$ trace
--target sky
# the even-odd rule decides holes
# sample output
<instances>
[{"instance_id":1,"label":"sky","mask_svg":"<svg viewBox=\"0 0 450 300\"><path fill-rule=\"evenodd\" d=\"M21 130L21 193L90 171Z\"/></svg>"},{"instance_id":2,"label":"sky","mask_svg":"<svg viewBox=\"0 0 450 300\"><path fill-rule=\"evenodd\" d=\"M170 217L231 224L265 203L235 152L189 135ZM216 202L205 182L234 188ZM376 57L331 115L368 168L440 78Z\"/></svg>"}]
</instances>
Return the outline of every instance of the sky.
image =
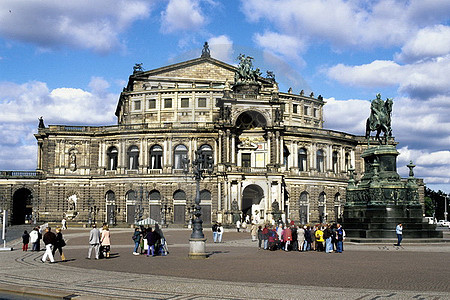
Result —
<instances>
[{"instance_id":1,"label":"sky","mask_svg":"<svg viewBox=\"0 0 450 300\"><path fill-rule=\"evenodd\" d=\"M450 0L323 0L319 1L293 0L89 0L66 1L54 0L1 0L0 5L0 170L34 170L36 166L37 145L33 134L37 133L38 117L43 116L45 124L84 125L112 125L117 123L114 113L119 96L135 63L143 63L144 70L148 70L199 57L205 40L209 43L212 57L234 65L238 63L237 56L241 53L254 57L253 65L264 71L273 70L282 92L292 87L294 94L304 90L325 97L325 128L364 136L365 121L370 113L370 101L380 92L383 99L394 98L392 122L393 134L399 144L398 171L403 178L409 176L406 166L411 159L416 165L415 176L423 179L429 188L450 193Z\"/></svg>"}]
</instances>

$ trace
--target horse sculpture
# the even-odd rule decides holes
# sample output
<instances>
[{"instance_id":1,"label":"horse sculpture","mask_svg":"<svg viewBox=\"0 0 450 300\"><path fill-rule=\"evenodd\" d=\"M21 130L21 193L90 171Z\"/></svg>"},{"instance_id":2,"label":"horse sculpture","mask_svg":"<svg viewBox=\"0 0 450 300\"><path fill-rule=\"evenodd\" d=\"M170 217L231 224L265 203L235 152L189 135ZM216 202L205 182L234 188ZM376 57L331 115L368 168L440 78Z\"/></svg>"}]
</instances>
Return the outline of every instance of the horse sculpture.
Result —
<instances>
[{"instance_id":1,"label":"horse sculpture","mask_svg":"<svg viewBox=\"0 0 450 300\"><path fill-rule=\"evenodd\" d=\"M371 106L371 113L370 117L366 120L366 132L365 136L370 142L370 135L371 131L376 131L376 139L381 144L383 143L380 137L380 133L383 132L384 143L387 144L388 142L388 138L392 136L391 121L391 117L393 102L393 98L388 98L385 102L381 99L381 95L377 94L377 98L372 101Z\"/></svg>"}]
</instances>

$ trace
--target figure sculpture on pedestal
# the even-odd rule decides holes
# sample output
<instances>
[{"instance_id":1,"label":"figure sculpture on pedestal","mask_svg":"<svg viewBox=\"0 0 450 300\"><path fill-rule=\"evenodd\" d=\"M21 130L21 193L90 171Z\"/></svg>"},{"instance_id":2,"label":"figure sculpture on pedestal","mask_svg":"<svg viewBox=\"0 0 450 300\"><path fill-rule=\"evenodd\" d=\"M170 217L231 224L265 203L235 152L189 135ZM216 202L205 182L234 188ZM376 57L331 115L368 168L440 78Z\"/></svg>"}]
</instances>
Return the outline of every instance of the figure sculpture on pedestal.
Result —
<instances>
[{"instance_id":1,"label":"figure sculpture on pedestal","mask_svg":"<svg viewBox=\"0 0 450 300\"><path fill-rule=\"evenodd\" d=\"M371 107L371 113L369 117L366 122L366 132L365 137L369 140L371 131L376 131L376 139L382 144L380 137L381 130L384 134L384 143L387 144L388 142L388 138L392 136L391 121L391 117L393 102L392 98L388 98L385 102L381 99L381 95L379 93L376 95L376 99L372 100Z\"/></svg>"}]
</instances>

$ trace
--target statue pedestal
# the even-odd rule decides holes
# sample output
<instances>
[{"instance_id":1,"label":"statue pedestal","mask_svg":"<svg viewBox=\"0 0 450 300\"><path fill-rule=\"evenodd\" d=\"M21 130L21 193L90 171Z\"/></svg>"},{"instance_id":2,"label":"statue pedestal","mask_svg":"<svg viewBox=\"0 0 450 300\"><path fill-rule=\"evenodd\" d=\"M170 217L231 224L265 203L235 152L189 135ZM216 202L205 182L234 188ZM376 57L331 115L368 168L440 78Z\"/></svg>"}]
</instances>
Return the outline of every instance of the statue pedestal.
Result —
<instances>
[{"instance_id":1,"label":"statue pedestal","mask_svg":"<svg viewBox=\"0 0 450 300\"><path fill-rule=\"evenodd\" d=\"M200 238L198 239L194 238L190 238L190 247L189 258L192 259L204 259L208 257L208 255L205 250L206 238Z\"/></svg>"},{"instance_id":2,"label":"statue pedestal","mask_svg":"<svg viewBox=\"0 0 450 300\"><path fill-rule=\"evenodd\" d=\"M364 158L365 170L360 182L356 185L352 173L347 189L342 224L348 238L353 238L360 242L378 242L382 239L396 239L396 224L403 223L403 238L419 238L423 239L442 238L444 234L440 231L436 231L436 226L423 221L423 211L419 199L418 187L412 171L414 165L410 164L410 177L406 180L402 180L396 171L396 158L398 154L395 145L380 145L369 148L362 153L361 157Z\"/></svg>"}]
</instances>

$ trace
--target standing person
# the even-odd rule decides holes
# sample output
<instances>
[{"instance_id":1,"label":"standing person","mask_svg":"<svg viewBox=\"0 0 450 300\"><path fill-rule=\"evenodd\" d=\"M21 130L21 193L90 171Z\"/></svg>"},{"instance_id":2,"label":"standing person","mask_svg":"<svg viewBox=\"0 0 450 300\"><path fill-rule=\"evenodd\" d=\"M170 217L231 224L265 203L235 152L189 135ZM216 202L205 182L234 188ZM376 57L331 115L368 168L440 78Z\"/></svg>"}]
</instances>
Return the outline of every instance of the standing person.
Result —
<instances>
[{"instance_id":1,"label":"standing person","mask_svg":"<svg viewBox=\"0 0 450 300\"><path fill-rule=\"evenodd\" d=\"M262 245L263 237L263 233L262 226L258 226L258 232L257 230L258 240L258 249L261 249Z\"/></svg>"},{"instance_id":2,"label":"standing person","mask_svg":"<svg viewBox=\"0 0 450 300\"><path fill-rule=\"evenodd\" d=\"M336 252L338 253L342 253L343 249L343 245L344 233L343 229L340 224L337 224L336 233Z\"/></svg>"},{"instance_id":3,"label":"standing person","mask_svg":"<svg viewBox=\"0 0 450 300\"><path fill-rule=\"evenodd\" d=\"M111 247L110 233L108 225L104 225L101 234L101 238L100 242L103 248L103 253L104 253L103 257L109 258L110 256L110 245Z\"/></svg>"},{"instance_id":4,"label":"standing person","mask_svg":"<svg viewBox=\"0 0 450 300\"><path fill-rule=\"evenodd\" d=\"M217 222L215 222L212 227L213 238L213 242L216 243L217 241L218 232L217 231L218 227Z\"/></svg>"},{"instance_id":5,"label":"standing person","mask_svg":"<svg viewBox=\"0 0 450 300\"><path fill-rule=\"evenodd\" d=\"M30 240L30 236L27 231L28 230L25 230L23 235L22 236L23 245L22 249L23 251L27 251L28 249L28 245Z\"/></svg>"},{"instance_id":6,"label":"standing person","mask_svg":"<svg viewBox=\"0 0 450 300\"><path fill-rule=\"evenodd\" d=\"M263 231L262 231L264 246L264 250L267 250L268 249L268 245L269 231L267 223L264 227Z\"/></svg>"},{"instance_id":7,"label":"standing person","mask_svg":"<svg viewBox=\"0 0 450 300\"><path fill-rule=\"evenodd\" d=\"M157 223L156 225L155 223L155 231L159 238L160 249L157 249L157 251L159 250L164 257L166 255L169 254L169 253L166 240L162 230Z\"/></svg>"},{"instance_id":8,"label":"standing person","mask_svg":"<svg viewBox=\"0 0 450 300\"><path fill-rule=\"evenodd\" d=\"M50 227L47 227L46 230L45 235L44 233L43 239L46 249L44 254L41 260L44 264L46 262L47 258L49 258L51 263L54 263L54 259L52 251L54 246L56 243L56 235L52 232Z\"/></svg>"},{"instance_id":9,"label":"standing person","mask_svg":"<svg viewBox=\"0 0 450 300\"><path fill-rule=\"evenodd\" d=\"M38 232L36 226L30 233L30 241L32 245L32 247L31 251L37 251Z\"/></svg>"},{"instance_id":10,"label":"standing person","mask_svg":"<svg viewBox=\"0 0 450 300\"><path fill-rule=\"evenodd\" d=\"M62 234L60 228L56 228L56 242L53 248L52 252L53 258L57 250L58 250L62 261L66 261L66 259L63 252L63 249L62 249L66 244Z\"/></svg>"},{"instance_id":11,"label":"standing person","mask_svg":"<svg viewBox=\"0 0 450 300\"><path fill-rule=\"evenodd\" d=\"M89 240L89 247L87 259L90 259L92 250L93 248L95 251L95 259L99 259L99 255L100 237L100 231L96 228L96 224L93 224L92 226L92 230L90 231Z\"/></svg>"},{"instance_id":12,"label":"standing person","mask_svg":"<svg viewBox=\"0 0 450 300\"><path fill-rule=\"evenodd\" d=\"M37 226L38 238L36 242L36 251L38 251L39 253L40 249L40 242L42 238L42 231L40 227L41 226Z\"/></svg>"},{"instance_id":13,"label":"standing person","mask_svg":"<svg viewBox=\"0 0 450 300\"><path fill-rule=\"evenodd\" d=\"M61 222L62 226L61 228L62 230L66 230L67 228L67 220L65 218L64 216Z\"/></svg>"},{"instance_id":14,"label":"standing person","mask_svg":"<svg viewBox=\"0 0 450 300\"><path fill-rule=\"evenodd\" d=\"M283 239L285 243L284 249L285 251L289 251L291 242L292 242L292 233L291 228L286 226L284 230L283 231Z\"/></svg>"},{"instance_id":15,"label":"standing person","mask_svg":"<svg viewBox=\"0 0 450 300\"><path fill-rule=\"evenodd\" d=\"M323 252L324 250L324 244L323 246L324 241L323 234L324 234L322 230L321 229L323 228L317 228L316 233L315 231L316 243L316 250L320 252Z\"/></svg>"},{"instance_id":16,"label":"standing person","mask_svg":"<svg viewBox=\"0 0 450 300\"><path fill-rule=\"evenodd\" d=\"M237 232L240 232L241 222L239 218L236 222L236 226Z\"/></svg>"},{"instance_id":17,"label":"standing person","mask_svg":"<svg viewBox=\"0 0 450 300\"><path fill-rule=\"evenodd\" d=\"M396 227L396 232L398 241L397 244L393 244L396 246L401 246L402 236L402 229L403 231L402 223L399 223Z\"/></svg>"},{"instance_id":18,"label":"standing person","mask_svg":"<svg viewBox=\"0 0 450 300\"><path fill-rule=\"evenodd\" d=\"M305 227L301 227L301 225L297 230L297 235L298 251L304 251L304 248L303 248L305 241L305 231L306 225Z\"/></svg>"},{"instance_id":19,"label":"standing person","mask_svg":"<svg viewBox=\"0 0 450 300\"><path fill-rule=\"evenodd\" d=\"M218 223L217 233L218 239L218 243L221 243L222 242L222 238L224 229L221 224L222 223Z\"/></svg>"},{"instance_id":20,"label":"standing person","mask_svg":"<svg viewBox=\"0 0 450 300\"><path fill-rule=\"evenodd\" d=\"M328 224L324 226L326 227L325 228L323 233L323 237L325 241L326 246L325 247L325 251L326 253L330 253L333 252L332 239L332 232L329 224Z\"/></svg>"},{"instance_id":21,"label":"standing person","mask_svg":"<svg viewBox=\"0 0 450 300\"><path fill-rule=\"evenodd\" d=\"M252 223L251 228L251 237L253 242L256 242L257 240L257 236L258 230L256 224Z\"/></svg>"},{"instance_id":22,"label":"standing person","mask_svg":"<svg viewBox=\"0 0 450 300\"><path fill-rule=\"evenodd\" d=\"M155 256L155 244L158 238L157 233L153 231L151 227L148 227L146 231L147 233L146 237L148 244L147 257L150 256L150 252L152 256Z\"/></svg>"},{"instance_id":23,"label":"standing person","mask_svg":"<svg viewBox=\"0 0 450 300\"><path fill-rule=\"evenodd\" d=\"M138 249L140 244L141 238L141 233L139 229L140 228L135 228L134 235L133 233L132 240L134 241L135 245L133 253L133 255L139 255Z\"/></svg>"},{"instance_id":24,"label":"standing person","mask_svg":"<svg viewBox=\"0 0 450 300\"><path fill-rule=\"evenodd\" d=\"M294 222L295 221L291 221L292 241L292 250L297 251L298 251L298 237L297 233L298 229Z\"/></svg>"},{"instance_id":25,"label":"standing person","mask_svg":"<svg viewBox=\"0 0 450 300\"><path fill-rule=\"evenodd\" d=\"M304 227L305 231L305 239L303 249L303 251L310 251L312 248L313 238L312 231L310 226L306 226Z\"/></svg>"}]
</instances>

